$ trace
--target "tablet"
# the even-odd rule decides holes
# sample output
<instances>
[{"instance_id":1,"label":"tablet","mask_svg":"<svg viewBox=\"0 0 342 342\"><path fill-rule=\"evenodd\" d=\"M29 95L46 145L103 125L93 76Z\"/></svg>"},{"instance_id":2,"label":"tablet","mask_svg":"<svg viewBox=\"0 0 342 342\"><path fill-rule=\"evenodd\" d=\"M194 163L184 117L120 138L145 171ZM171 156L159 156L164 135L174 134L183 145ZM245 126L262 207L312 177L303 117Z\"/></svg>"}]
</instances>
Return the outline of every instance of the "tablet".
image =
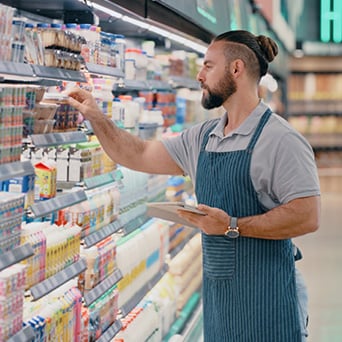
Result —
<instances>
[{"instance_id":1,"label":"tablet","mask_svg":"<svg viewBox=\"0 0 342 342\"><path fill-rule=\"evenodd\" d=\"M183 210L200 215L204 216L208 214L201 211L194 206L189 205L183 202L152 202L147 204L147 215L182 224L188 226L197 228L196 226L184 219L179 216L178 210Z\"/></svg>"}]
</instances>

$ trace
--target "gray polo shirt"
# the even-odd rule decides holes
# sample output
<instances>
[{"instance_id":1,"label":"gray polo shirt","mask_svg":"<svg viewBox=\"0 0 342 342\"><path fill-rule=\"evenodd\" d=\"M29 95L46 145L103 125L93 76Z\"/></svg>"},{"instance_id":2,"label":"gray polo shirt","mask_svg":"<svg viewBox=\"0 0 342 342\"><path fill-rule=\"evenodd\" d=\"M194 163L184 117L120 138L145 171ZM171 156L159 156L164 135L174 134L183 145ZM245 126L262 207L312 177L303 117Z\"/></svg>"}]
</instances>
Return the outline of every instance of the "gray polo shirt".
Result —
<instances>
[{"instance_id":1,"label":"gray polo shirt","mask_svg":"<svg viewBox=\"0 0 342 342\"><path fill-rule=\"evenodd\" d=\"M292 128L289 123L277 114L273 114L265 126L255 146L252 156L250 173L253 184L261 203L267 210L297 198L319 195L320 191L317 169L312 148L305 138ZM164 145L171 156L179 166L195 183L197 163L204 134L214 121L217 125L210 134L206 149L207 151L224 152L246 149L261 117L267 109L267 105L261 101L244 122L235 130L224 136L224 130L227 120L227 113L221 117L197 124L182 132L179 136L163 140Z\"/></svg>"}]
</instances>

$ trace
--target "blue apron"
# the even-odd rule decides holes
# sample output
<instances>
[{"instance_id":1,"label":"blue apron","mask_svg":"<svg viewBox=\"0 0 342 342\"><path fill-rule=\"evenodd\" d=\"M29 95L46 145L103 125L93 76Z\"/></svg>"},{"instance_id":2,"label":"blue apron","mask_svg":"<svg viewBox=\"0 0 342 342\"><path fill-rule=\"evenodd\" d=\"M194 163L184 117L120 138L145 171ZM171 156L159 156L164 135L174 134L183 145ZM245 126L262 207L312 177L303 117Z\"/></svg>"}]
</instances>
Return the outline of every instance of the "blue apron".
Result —
<instances>
[{"instance_id":1,"label":"blue apron","mask_svg":"<svg viewBox=\"0 0 342 342\"><path fill-rule=\"evenodd\" d=\"M295 282L295 269L292 243L290 239L280 240L271 240L241 237L233 239L218 235L207 235L202 232L203 266L203 289L204 341L210 342L301 342L301 335L297 305L297 296ZM263 115L246 149L229 152L207 152L205 149L210 133L214 127L209 128L204 137L197 166L196 191L198 202L225 210L230 216L241 217L263 214L266 210L259 201L251 180L250 172L251 158L254 147L265 125L272 113L269 108Z\"/></svg>"}]
</instances>

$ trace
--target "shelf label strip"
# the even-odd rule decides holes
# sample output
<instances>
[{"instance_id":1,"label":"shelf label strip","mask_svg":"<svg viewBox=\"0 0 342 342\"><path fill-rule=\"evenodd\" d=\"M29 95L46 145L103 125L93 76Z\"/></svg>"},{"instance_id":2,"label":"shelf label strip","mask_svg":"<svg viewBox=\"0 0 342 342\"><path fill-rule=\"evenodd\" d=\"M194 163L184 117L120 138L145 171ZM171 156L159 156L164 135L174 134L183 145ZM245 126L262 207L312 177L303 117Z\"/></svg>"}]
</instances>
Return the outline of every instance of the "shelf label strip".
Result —
<instances>
[{"instance_id":1,"label":"shelf label strip","mask_svg":"<svg viewBox=\"0 0 342 342\"><path fill-rule=\"evenodd\" d=\"M100 283L94 288L84 295L84 299L87 306L91 305L91 304L117 283L122 277L122 272L118 269L116 269L113 274L112 274Z\"/></svg>"},{"instance_id":2,"label":"shelf label strip","mask_svg":"<svg viewBox=\"0 0 342 342\"><path fill-rule=\"evenodd\" d=\"M87 197L83 189L82 191L77 191L64 194L54 198L36 203L31 206L30 209L34 217L41 217L46 216L54 212L81 202L87 200Z\"/></svg>"},{"instance_id":3,"label":"shelf label strip","mask_svg":"<svg viewBox=\"0 0 342 342\"><path fill-rule=\"evenodd\" d=\"M55 79L59 80L64 79L62 80L81 82L86 82L85 76L84 76L83 72L79 71L64 69L59 68L49 67L38 65L32 65L33 70L36 77Z\"/></svg>"},{"instance_id":4,"label":"shelf label strip","mask_svg":"<svg viewBox=\"0 0 342 342\"><path fill-rule=\"evenodd\" d=\"M81 273L86 270L87 266L86 267L86 262L84 259L80 259L80 260L69 266L63 270L51 277L32 287L31 288L31 294L34 300L36 300L46 295L70 280L77 276Z\"/></svg>"},{"instance_id":5,"label":"shelf label strip","mask_svg":"<svg viewBox=\"0 0 342 342\"><path fill-rule=\"evenodd\" d=\"M1 255L0 264L0 271L29 257L33 255L34 253L32 246L28 243L25 244L17 247Z\"/></svg>"},{"instance_id":6,"label":"shelf label strip","mask_svg":"<svg viewBox=\"0 0 342 342\"><path fill-rule=\"evenodd\" d=\"M86 67L89 73L100 75L104 75L116 77L121 78L125 77L124 76L124 74L122 70L118 68L111 67L103 65L100 65L92 63L86 63Z\"/></svg>"},{"instance_id":7,"label":"shelf label strip","mask_svg":"<svg viewBox=\"0 0 342 342\"><path fill-rule=\"evenodd\" d=\"M16 177L19 177L35 173L34 168L31 162L32 161L25 161L23 162L15 162L11 163L3 164L0 165L0 181L5 180Z\"/></svg>"},{"instance_id":8,"label":"shelf label strip","mask_svg":"<svg viewBox=\"0 0 342 342\"><path fill-rule=\"evenodd\" d=\"M35 341L35 333L32 327L28 325L22 329L6 341L9 342L28 342Z\"/></svg>"},{"instance_id":9,"label":"shelf label strip","mask_svg":"<svg viewBox=\"0 0 342 342\"><path fill-rule=\"evenodd\" d=\"M103 333L97 341L98 342L104 342L111 341L120 330L121 330L122 326L122 322L119 320L117 320Z\"/></svg>"},{"instance_id":10,"label":"shelf label strip","mask_svg":"<svg viewBox=\"0 0 342 342\"><path fill-rule=\"evenodd\" d=\"M84 179L84 183L86 188L89 189L91 189L99 187L113 182L114 181L112 173L105 173L107 174L98 175L90 178Z\"/></svg>"},{"instance_id":11,"label":"shelf label strip","mask_svg":"<svg viewBox=\"0 0 342 342\"><path fill-rule=\"evenodd\" d=\"M87 141L87 137L84 132L77 131L73 131L75 132L67 132L39 134L35 134L31 135L31 139L33 144L37 147L44 147L61 145L78 143L85 142Z\"/></svg>"},{"instance_id":12,"label":"shelf label strip","mask_svg":"<svg viewBox=\"0 0 342 342\"><path fill-rule=\"evenodd\" d=\"M86 247L90 247L94 245L109 236L113 234L122 228L122 224L120 220L118 218L117 220L104 227L98 231L93 233L90 235L84 238L84 242L86 246Z\"/></svg>"},{"instance_id":13,"label":"shelf label strip","mask_svg":"<svg viewBox=\"0 0 342 342\"><path fill-rule=\"evenodd\" d=\"M33 77L34 75L31 65L23 63L10 62L4 61L0 61L0 73L2 74L18 76L24 76Z\"/></svg>"}]
</instances>

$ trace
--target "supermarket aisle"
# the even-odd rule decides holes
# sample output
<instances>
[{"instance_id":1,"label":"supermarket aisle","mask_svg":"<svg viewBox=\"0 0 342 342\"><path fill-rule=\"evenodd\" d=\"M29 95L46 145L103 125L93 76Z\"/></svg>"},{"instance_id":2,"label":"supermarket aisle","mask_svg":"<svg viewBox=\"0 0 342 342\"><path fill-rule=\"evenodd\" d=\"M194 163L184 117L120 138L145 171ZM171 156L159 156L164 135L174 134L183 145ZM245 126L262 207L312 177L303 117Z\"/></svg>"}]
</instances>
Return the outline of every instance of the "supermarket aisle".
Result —
<instances>
[{"instance_id":1,"label":"supermarket aisle","mask_svg":"<svg viewBox=\"0 0 342 342\"><path fill-rule=\"evenodd\" d=\"M300 247L304 255L304 259L298 262L297 266L302 272L308 285L309 299L309 337L308 342L342 342L342 242L342 192L333 192L333 189L341 189L342 177L338 177L329 181L335 183L335 186L325 190L322 187L322 214L321 227L316 233L295 239L296 244Z\"/></svg>"}]
</instances>

